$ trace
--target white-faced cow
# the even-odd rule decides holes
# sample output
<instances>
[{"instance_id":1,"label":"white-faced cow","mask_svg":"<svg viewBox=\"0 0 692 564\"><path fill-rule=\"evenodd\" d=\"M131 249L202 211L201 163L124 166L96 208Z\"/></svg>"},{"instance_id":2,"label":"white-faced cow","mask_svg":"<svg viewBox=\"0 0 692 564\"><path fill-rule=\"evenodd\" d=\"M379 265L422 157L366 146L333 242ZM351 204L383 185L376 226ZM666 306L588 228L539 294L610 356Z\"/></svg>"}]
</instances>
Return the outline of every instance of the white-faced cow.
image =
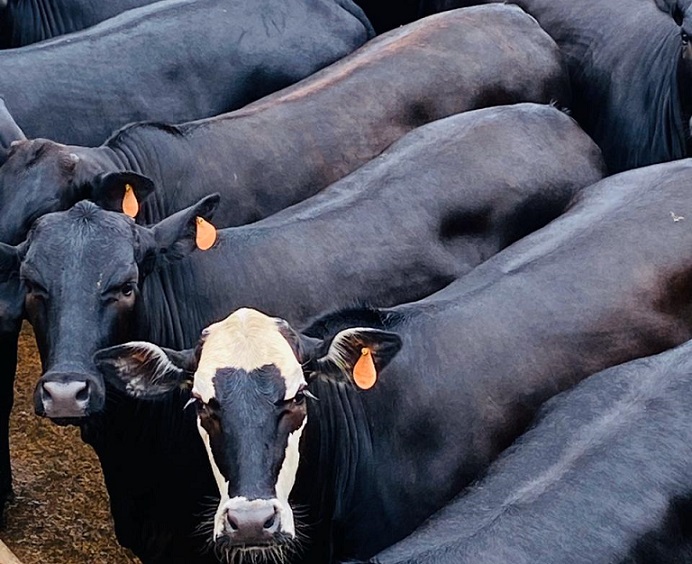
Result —
<instances>
[{"instance_id":1,"label":"white-faced cow","mask_svg":"<svg viewBox=\"0 0 692 564\"><path fill-rule=\"evenodd\" d=\"M364 301L389 304L412 299L438 289L520 237L556 217L582 188L600 178L603 172L599 150L568 116L552 107L527 104L458 114L415 130L369 164L309 200L252 225L220 230L217 243L207 252L194 254L196 217L210 219L216 200L211 198L145 229L125 216L83 201L68 211L45 215L34 224L27 241L17 247L1 246L5 275L20 273L27 291L25 310L35 330L45 372L36 389L36 411L57 419L67 418L82 426L84 439L94 446L102 463L118 538L147 562L170 562L173 557L195 560L203 540L189 538L204 498L215 490L191 415L181 412L187 398L185 392L144 408L111 388L107 390L90 356L99 348L133 339L143 339L178 348L194 344L200 327L226 316L229 309L246 305L275 310L294 323L301 323L318 311Z\"/></svg>"},{"instance_id":2,"label":"white-faced cow","mask_svg":"<svg viewBox=\"0 0 692 564\"><path fill-rule=\"evenodd\" d=\"M539 412L535 425L492 465L484 479L448 505L407 538L374 558L372 564L553 564L558 563L684 564L692 561L692 440L692 410L688 409L692 392L692 341L673 350L614 367L592 376L576 388L553 399Z\"/></svg>"},{"instance_id":3,"label":"white-faced cow","mask_svg":"<svg viewBox=\"0 0 692 564\"><path fill-rule=\"evenodd\" d=\"M547 226L506 249L444 289L417 302L386 309L349 309L318 320L301 334L289 331L283 323L238 336L235 324L228 336L202 344L199 379L194 380L199 422L207 434L221 488L213 538L232 560L239 551L289 548L294 539L282 496L295 478L289 502L302 510L309 562L328 562L345 557L366 558L406 535L472 481L527 427L542 402L599 370L644 355L657 353L692 338L692 231L684 218L692 216L692 161L688 160L624 173L583 189L570 210ZM97 353L97 362L107 374L124 379L124 389L140 397L169 390L195 371L195 355L177 353L186 361L181 363L149 344L129 344ZM297 470L293 455L282 456L302 425L306 409L308 414L299 447ZM301 403L301 377L318 401ZM397 341L390 333L395 333L402 344L400 352L390 360ZM372 388L366 394L341 380ZM242 347L216 345L241 339ZM288 337L278 349L279 335Z\"/></svg>"},{"instance_id":4,"label":"white-faced cow","mask_svg":"<svg viewBox=\"0 0 692 564\"><path fill-rule=\"evenodd\" d=\"M360 9L349 0L255 0L251 5L243 0L166 0L129 11L89 29L24 48L0 51L0 94L29 137L45 137L61 142L89 145L100 143L117 128L136 120L163 120L174 123L211 116L232 110L295 82L350 53L373 36L372 28Z\"/></svg>"}]
</instances>

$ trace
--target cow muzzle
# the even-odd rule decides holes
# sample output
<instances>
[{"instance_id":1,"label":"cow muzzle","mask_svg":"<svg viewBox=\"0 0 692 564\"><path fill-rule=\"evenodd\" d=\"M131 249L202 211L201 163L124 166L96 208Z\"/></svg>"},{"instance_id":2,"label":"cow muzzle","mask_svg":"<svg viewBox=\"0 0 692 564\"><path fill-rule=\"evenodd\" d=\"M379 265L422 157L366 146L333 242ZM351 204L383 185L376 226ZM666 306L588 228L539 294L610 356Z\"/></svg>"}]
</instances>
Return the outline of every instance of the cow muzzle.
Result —
<instances>
[{"instance_id":1,"label":"cow muzzle","mask_svg":"<svg viewBox=\"0 0 692 564\"><path fill-rule=\"evenodd\" d=\"M61 423L69 423L76 419L81 419L100 409L104 403L102 395L98 392L94 383L88 378L81 374L48 372L38 382L34 394L35 411L37 415L47 417Z\"/></svg>"},{"instance_id":2,"label":"cow muzzle","mask_svg":"<svg viewBox=\"0 0 692 564\"><path fill-rule=\"evenodd\" d=\"M280 506L273 500L266 500L262 499L249 501L245 500L232 499L226 508L224 525L223 529L224 543L233 546L264 546L277 543L284 536L281 532Z\"/></svg>"}]
</instances>

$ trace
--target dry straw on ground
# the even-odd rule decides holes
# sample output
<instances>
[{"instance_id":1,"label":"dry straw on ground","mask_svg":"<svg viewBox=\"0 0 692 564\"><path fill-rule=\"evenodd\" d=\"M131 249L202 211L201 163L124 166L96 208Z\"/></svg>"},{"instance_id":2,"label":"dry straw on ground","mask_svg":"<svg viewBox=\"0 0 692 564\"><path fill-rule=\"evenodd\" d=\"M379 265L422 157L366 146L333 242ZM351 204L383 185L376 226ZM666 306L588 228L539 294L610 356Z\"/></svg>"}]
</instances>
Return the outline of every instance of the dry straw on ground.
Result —
<instances>
[{"instance_id":1,"label":"dry straw on ground","mask_svg":"<svg viewBox=\"0 0 692 564\"><path fill-rule=\"evenodd\" d=\"M40 363L31 329L25 325L20 338L15 403L11 424L11 446L16 498L7 511L5 528L0 533L0 537L23 564L130 564L140 562L118 545L114 535L107 498L99 463L93 451L80 440L78 429L58 427L34 415L32 404L32 392L40 373Z\"/></svg>"}]
</instances>

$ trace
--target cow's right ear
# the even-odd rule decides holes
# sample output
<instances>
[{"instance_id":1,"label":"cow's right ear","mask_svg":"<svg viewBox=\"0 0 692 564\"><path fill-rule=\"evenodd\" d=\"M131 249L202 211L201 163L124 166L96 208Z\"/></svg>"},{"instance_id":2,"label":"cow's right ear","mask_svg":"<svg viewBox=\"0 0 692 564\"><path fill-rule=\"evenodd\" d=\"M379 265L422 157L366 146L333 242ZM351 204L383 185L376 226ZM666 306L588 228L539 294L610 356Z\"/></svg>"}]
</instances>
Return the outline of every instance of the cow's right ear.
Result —
<instances>
[{"instance_id":1,"label":"cow's right ear","mask_svg":"<svg viewBox=\"0 0 692 564\"><path fill-rule=\"evenodd\" d=\"M99 350L94 354L94 362L109 382L132 397L143 399L151 399L163 396L177 389L190 387L197 367L197 357L194 349L175 351L146 342L136 341Z\"/></svg>"},{"instance_id":2,"label":"cow's right ear","mask_svg":"<svg viewBox=\"0 0 692 564\"><path fill-rule=\"evenodd\" d=\"M220 195L216 193L201 199L198 203L172 215L153 226L149 231L153 236L154 243L147 250L147 254L155 256L155 264L167 264L178 260L190 254L196 249L207 250L215 243L217 236L216 230L211 223L213 215L219 204Z\"/></svg>"},{"instance_id":3,"label":"cow's right ear","mask_svg":"<svg viewBox=\"0 0 692 564\"><path fill-rule=\"evenodd\" d=\"M131 171L124 172L114 172L100 175L92 181L90 199L99 206L110 211L122 212L134 219L137 215L140 203L154 191L155 187L153 181L149 178Z\"/></svg>"},{"instance_id":4,"label":"cow's right ear","mask_svg":"<svg viewBox=\"0 0 692 564\"><path fill-rule=\"evenodd\" d=\"M27 140L23 132L9 112L3 99L0 97L0 167L4 164L8 157L13 144Z\"/></svg>"}]
</instances>

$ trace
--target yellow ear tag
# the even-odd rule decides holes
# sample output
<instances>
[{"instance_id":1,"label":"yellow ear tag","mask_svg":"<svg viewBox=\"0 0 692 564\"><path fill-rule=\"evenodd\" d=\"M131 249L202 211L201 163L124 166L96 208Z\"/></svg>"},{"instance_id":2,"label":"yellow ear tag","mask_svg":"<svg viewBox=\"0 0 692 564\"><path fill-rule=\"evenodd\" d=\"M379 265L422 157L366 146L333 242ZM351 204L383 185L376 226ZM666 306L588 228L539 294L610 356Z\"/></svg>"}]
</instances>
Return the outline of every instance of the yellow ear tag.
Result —
<instances>
[{"instance_id":1,"label":"yellow ear tag","mask_svg":"<svg viewBox=\"0 0 692 564\"><path fill-rule=\"evenodd\" d=\"M377 374L371 352L369 348L362 348L361 356L353 368L353 375L355 383L360 389L367 390L371 388L375 385L377 378Z\"/></svg>"},{"instance_id":2,"label":"yellow ear tag","mask_svg":"<svg viewBox=\"0 0 692 564\"><path fill-rule=\"evenodd\" d=\"M205 251L212 247L217 238L217 232L215 227L204 219L198 216L196 219L197 222L196 227L196 244L199 249Z\"/></svg>"},{"instance_id":3,"label":"yellow ear tag","mask_svg":"<svg viewBox=\"0 0 692 564\"><path fill-rule=\"evenodd\" d=\"M139 206L138 202L131 185L126 184L125 189L125 193L122 204L122 210L124 214L134 219L137 215L139 210Z\"/></svg>"}]
</instances>

